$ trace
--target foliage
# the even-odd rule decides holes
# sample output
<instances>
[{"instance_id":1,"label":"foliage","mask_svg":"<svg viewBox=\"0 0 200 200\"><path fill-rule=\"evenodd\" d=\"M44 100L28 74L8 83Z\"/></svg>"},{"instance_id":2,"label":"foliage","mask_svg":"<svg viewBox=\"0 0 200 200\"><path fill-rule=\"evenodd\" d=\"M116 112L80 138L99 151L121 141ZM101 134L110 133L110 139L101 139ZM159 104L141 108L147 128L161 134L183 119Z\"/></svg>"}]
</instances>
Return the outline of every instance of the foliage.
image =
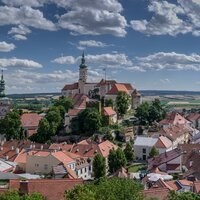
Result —
<instances>
[{"instance_id":1,"label":"foliage","mask_svg":"<svg viewBox=\"0 0 200 200\"><path fill-rule=\"evenodd\" d=\"M124 149L124 153L126 158L128 162L130 162L134 161L135 157L132 146L130 142L126 143L126 148Z\"/></svg>"},{"instance_id":2,"label":"foliage","mask_svg":"<svg viewBox=\"0 0 200 200\"><path fill-rule=\"evenodd\" d=\"M112 107L113 108L114 107L114 103L112 99L106 99L105 102L105 107Z\"/></svg>"},{"instance_id":3,"label":"foliage","mask_svg":"<svg viewBox=\"0 0 200 200\"><path fill-rule=\"evenodd\" d=\"M119 115L124 116L122 115L126 114L130 104L130 99L129 95L124 92L120 91L117 96L116 99L116 109Z\"/></svg>"},{"instance_id":4,"label":"foliage","mask_svg":"<svg viewBox=\"0 0 200 200\"><path fill-rule=\"evenodd\" d=\"M6 192L1 194L0 196L0 200L45 200L45 198L39 193L34 193L30 195L26 194L22 196L21 197L18 191L8 191Z\"/></svg>"},{"instance_id":5,"label":"foliage","mask_svg":"<svg viewBox=\"0 0 200 200\"><path fill-rule=\"evenodd\" d=\"M23 132L22 128L20 115L16 111L12 111L12 112L7 113L5 117L4 118L0 120L0 134L5 134L5 135L8 140L13 139L23 139Z\"/></svg>"},{"instance_id":6,"label":"foliage","mask_svg":"<svg viewBox=\"0 0 200 200\"><path fill-rule=\"evenodd\" d=\"M72 190L66 192L66 199L69 200L84 200L88 199L89 200L143 200L142 189L142 185L138 183L128 179L114 178L109 179L107 178L103 178L98 181L99 182L94 182L90 184L77 186Z\"/></svg>"},{"instance_id":7,"label":"foliage","mask_svg":"<svg viewBox=\"0 0 200 200\"><path fill-rule=\"evenodd\" d=\"M85 133L90 135L92 134L96 131L98 131L102 125L101 122L101 116L99 112L96 109L92 108L88 108L83 111L84 112L79 113L76 120L72 120L71 127L73 132L75 132L75 129L74 131L73 127L76 127L76 131L80 131L78 132Z\"/></svg>"},{"instance_id":8,"label":"foliage","mask_svg":"<svg viewBox=\"0 0 200 200\"><path fill-rule=\"evenodd\" d=\"M125 167L127 163L127 161L124 153L121 148L116 149L118 150L113 150L115 149L110 150L110 152L108 157L108 161L109 169L110 173L114 173L115 172L122 167Z\"/></svg>"},{"instance_id":9,"label":"foliage","mask_svg":"<svg viewBox=\"0 0 200 200\"><path fill-rule=\"evenodd\" d=\"M71 108L73 108L73 103L72 99L68 98L61 96L63 97L61 97L57 100L55 100L54 106L58 107L61 106L64 108L65 112L69 112L67 111Z\"/></svg>"},{"instance_id":10,"label":"foliage","mask_svg":"<svg viewBox=\"0 0 200 200\"><path fill-rule=\"evenodd\" d=\"M96 154L93 161L93 167L94 175L95 179L98 179L102 177L106 176L106 162L104 157L99 154Z\"/></svg>"},{"instance_id":11,"label":"foliage","mask_svg":"<svg viewBox=\"0 0 200 200\"><path fill-rule=\"evenodd\" d=\"M151 124L156 121L157 122L158 122L164 118L166 114L165 110L162 108L161 103L159 100L160 99L156 99L150 104L147 102L142 103L141 105L137 107L135 115L136 118L137 116L140 125L147 125Z\"/></svg>"},{"instance_id":12,"label":"foliage","mask_svg":"<svg viewBox=\"0 0 200 200\"><path fill-rule=\"evenodd\" d=\"M178 193L174 191L170 191L169 195L168 196L168 200L200 200L200 195L189 192L186 192Z\"/></svg>"},{"instance_id":13,"label":"foliage","mask_svg":"<svg viewBox=\"0 0 200 200\"><path fill-rule=\"evenodd\" d=\"M149 154L150 157L153 157L159 155L159 151L153 146L151 149L151 150Z\"/></svg>"}]
</instances>

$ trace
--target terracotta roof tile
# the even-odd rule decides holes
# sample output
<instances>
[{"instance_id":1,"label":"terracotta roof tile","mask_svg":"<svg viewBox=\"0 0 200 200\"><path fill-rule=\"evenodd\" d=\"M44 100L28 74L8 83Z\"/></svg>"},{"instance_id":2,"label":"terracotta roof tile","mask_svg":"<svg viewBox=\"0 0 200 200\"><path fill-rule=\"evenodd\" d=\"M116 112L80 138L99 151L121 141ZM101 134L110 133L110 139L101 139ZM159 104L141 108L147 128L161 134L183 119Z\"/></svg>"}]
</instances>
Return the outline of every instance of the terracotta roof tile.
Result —
<instances>
[{"instance_id":1,"label":"terracotta roof tile","mask_svg":"<svg viewBox=\"0 0 200 200\"><path fill-rule=\"evenodd\" d=\"M188 114L186 118L190 121L195 121L199 119L200 118L200 114L198 113L190 113L189 116Z\"/></svg>"},{"instance_id":2,"label":"terracotta roof tile","mask_svg":"<svg viewBox=\"0 0 200 200\"><path fill-rule=\"evenodd\" d=\"M103 110L103 115L106 116L111 116L116 115L116 112L111 108L113 107L104 107Z\"/></svg>"},{"instance_id":3,"label":"terracotta roof tile","mask_svg":"<svg viewBox=\"0 0 200 200\"><path fill-rule=\"evenodd\" d=\"M73 90L78 89L78 83L76 82L77 83L70 84L66 84L62 90L62 91L65 90Z\"/></svg>"},{"instance_id":4,"label":"terracotta roof tile","mask_svg":"<svg viewBox=\"0 0 200 200\"><path fill-rule=\"evenodd\" d=\"M107 94L113 95L117 95L118 93L118 92L122 91L123 92L127 92L125 93L129 94L129 92L124 84L121 84L117 83L115 84L114 84L110 91L107 92Z\"/></svg>"},{"instance_id":5,"label":"terracotta roof tile","mask_svg":"<svg viewBox=\"0 0 200 200\"><path fill-rule=\"evenodd\" d=\"M40 121L43 117L40 115L36 113L24 113L21 117L22 126L25 127L38 127Z\"/></svg>"},{"instance_id":6,"label":"terracotta roof tile","mask_svg":"<svg viewBox=\"0 0 200 200\"><path fill-rule=\"evenodd\" d=\"M152 189L144 190L144 193L143 191L145 198L145 200L148 200L152 198L158 198L160 200L166 200L169 192L169 189L167 188L154 188Z\"/></svg>"},{"instance_id":7,"label":"terracotta roof tile","mask_svg":"<svg viewBox=\"0 0 200 200\"><path fill-rule=\"evenodd\" d=\"M117 146L111 142L107 140L103 142L98 145L100 150L103 157L108 157L110 150L114 149L115 150L119 147Z\"/></svg>"},{"instance_id":8,"label":"terracotta roof tile","mask_svg":"<svg viewBox=\"0 0 200 200\"><path fill-rule=\"evenodd\" d=\"M158 139L158 140L155 145L156 148L170 148L172 146L172 142L166 137L164 136L160 136Z\"/></svg>"}]
</instances>

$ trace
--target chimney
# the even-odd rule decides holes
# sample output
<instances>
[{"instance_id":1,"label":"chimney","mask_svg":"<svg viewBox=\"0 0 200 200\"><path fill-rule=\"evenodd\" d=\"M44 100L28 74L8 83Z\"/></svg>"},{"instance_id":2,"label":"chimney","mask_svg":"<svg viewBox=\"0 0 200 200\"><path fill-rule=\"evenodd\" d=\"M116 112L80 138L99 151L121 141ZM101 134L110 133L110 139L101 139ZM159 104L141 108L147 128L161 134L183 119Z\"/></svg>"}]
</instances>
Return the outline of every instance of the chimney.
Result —
<instances>
[{"instance_id":1,"label":"chimney","mask_svg":"<svg viewBox=\"0 0 200 200\"><path fill-rule=\"evenodd\" d=\"M19 154L19 148L16 148L16 154Z\"/></svg>"},{"instance_id":2,"label":"chimney","mask_svg":"<svg viewBox=\"0 0 200 200\"><path fill-rule=\"evenodd\" d=\"M35 144L33 144L32 148L35 149Z\"/></svg>"},{"instance_id":3,"label":"chimney","mask_svg":"<svg viewBox=\"0 0 200 200\"><path fill-rule=\"evenodd\" d=\"M28 181L27 180L24 180L20 181L20 189L19 190L20 194L28 194Z\"/></svg>"},{"instance_id":4,"label":"chimney","mask_svg":"<svg viewBox=\"0 0 200 200\"><path fill-rule=\"evenodd\" d=\"M14 146L11 146L10 150L14 150Z\"/></svg>"},{"instance_id":5,"label":"chimney","mask_svg":"<svg viewBox=\"0 0 200 200\"><path fill-rule=\"evenodd\" d=\"M43 150L43 145L41 145L40 149Z\"/></svg>"},{"instance_id":6,"label":"chimney","mask_svg":"<svg viewBox=\"0 0 200 200\"><path fill-rule=\"evenodd\" d=\"M34 148L33 147L32 143L30 146L30 149Z\"/></svg>"},{"instance_id":7,"label":"chimney","mask_svg":"<svg viewBox=\"0 0 200 200\"><path fill-rule=\"evenodd\" d=\"M3 151L3 146L1 146L0 149L0 151Z\"/></svg>"},{"instance_id":8,"label":"chimney","mask_svg":"<svg viewBox=\"0 0 200 200\"><path fill-rule=\"evenodd\" d=\"M9 156L7 154L5 158L7 160L9 160Z\"/></svg>"}]
</instances>

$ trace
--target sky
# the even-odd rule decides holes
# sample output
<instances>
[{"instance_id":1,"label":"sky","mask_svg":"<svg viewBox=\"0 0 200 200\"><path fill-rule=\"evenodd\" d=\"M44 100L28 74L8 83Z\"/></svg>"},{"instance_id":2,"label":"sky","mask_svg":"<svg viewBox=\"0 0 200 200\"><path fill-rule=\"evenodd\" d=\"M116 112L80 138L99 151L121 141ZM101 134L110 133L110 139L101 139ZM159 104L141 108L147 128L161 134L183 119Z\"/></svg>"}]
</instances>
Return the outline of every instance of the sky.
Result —
<instances>
[{"instance_id":1,"label":"sky","mask_svg":"<svg viewBox=\"0 0 200 200\"><path fill-rule=\"evenodd\" d=\"M82 52L85 52L86 63L88 66L88 81L97 82L105 77L103 68L106 68L107 79L114 79L120 82L131 82L133 86L139 90L181 90L200 91L200 0L168 0L164 1L160 0L0 0L0 68L4 70L4 75L6 83L6 94L19 93L60 92L63 87L66 83L72 83L78 80L78 72Z\"/></svg>"}]
</instances>

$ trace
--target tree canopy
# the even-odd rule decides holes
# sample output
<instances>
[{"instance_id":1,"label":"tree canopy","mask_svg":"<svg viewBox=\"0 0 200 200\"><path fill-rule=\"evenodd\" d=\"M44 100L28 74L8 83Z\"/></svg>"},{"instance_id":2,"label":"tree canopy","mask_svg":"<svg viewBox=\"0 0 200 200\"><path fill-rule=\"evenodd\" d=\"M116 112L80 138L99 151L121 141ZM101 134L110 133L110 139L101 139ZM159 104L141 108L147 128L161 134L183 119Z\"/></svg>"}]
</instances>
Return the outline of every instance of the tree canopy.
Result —
<instances>
[{"instance_id":1,"label":"tree canopy","mask_svg":"<svg viewBox=\"0 0 200 200\"><path fill-rule=\"evenodd\" d=\"M159 155L159 151L153 146L151 149L151 150L149 154L150 157L153 157Z\"/></svg>"},{"instance_id":2,"label":"tree canopy","mask_svg":"<svg viewBox=\"0 0 200 200\"><path fill-rule=\"evenodd\" d=\"M183 192L179 193L174 191L170 191L169 195L168 196L168 200L200 200L200 196L199 194L195 194L190 192Z\"/></svg>"},{"instance_id":3,"label":"tree canopy","mask_svg":"<svg viewBox=\"0 0 200 200\"><path fill-rule=\"evenodd\" d=\"M115 149L110 150L110 152L108 157L108 161L109 169L110 173L114 173L115 172L122 167L125 167L127 163L127 161L124 153L121 148L116 149L118 150L113 150Z\"/></svg>"},{"instance_id":4,"label":"tree canopy","mask_svg":"<svg viewBox=\"0 0 200 200\"><path fill-rule=\"evenodd\" d=\"M94 133L94 132L99 130L102 124L101 123L102 119L100 113L96 110L98 109L92 108L88 108L78 114L77 118L71 121L71 127L73 132L77 131L78 132L84 133L88 135L90 135Z\"/></svg>"},{"instance_id":5,"label":"tree canopy","mask_svg":"<svg viewBox=\"0 0 200 200\"><path fill-rule=\"evenodd\" d=\"M142 189L143 189L142 185L138 183L128 179L114 178L109 179L107 178L103 178L96 182L90 184L77 186L72 190L70 190L66 192L66 200L117 200L143 200Z\"/></svg>"},{"instance_id":6,"label":"tree canopy","mask_svg":"<svg viewBox=\"0 0 200 200\"><path fill-rule=\"evenodd\" d=\"M5 134L7 140L14 139L23 139L23 132L22 128L21 119L19 113L16 111L10 111L12 112L8 112L4 118L0 120L0 134Z\"/></svg>"},{"instance_id":7,"label":"tree canopy","mask_svg":"<svg viewBox=\"0 0 200 200\"><path fill-rule=\"evenodd\" d=\"M130 142L126 143L126 148L124 149L124 153L126 158L128 162L133 162L135 158L134 152L132 146Z\"/></svg>"},{"instance_id":8,"label":"tree canopy","mask_svg":"<svg viewBox=\"0 0 200 200\"><path fill-rule=\"evenodd\" d=\"M145 102L143 103L139 106L136 109L135 117L137 117L140 125L151 125L154 121L158 122L164 118L166 114L165 110L163 109L159 100L160 99L156 99L151 103Z\"/></svg>"},{"instance_id":9,"label":"tree canopy","mask_svg":"<svg viewBox=\"0 0 200 200\"><path fill-rule=\"evenodd\" d=\"M116 103L115 101L116 106L116 110L118 114L122 116L127 113L130 103L130 99L129 95L125 92L120 91L117 96L116 99Z\"/></svg>"},{"instance_id":10,"label":"tree canopy","mask_svg":"<svg viewBox=\"0 0 200 200\"><path fill-rule=\"evenodd\" d=\"M93 161L93 165L94 177L96 179L98 179L102 177L106 176L106 162L104 157L99 154L96 154Z\"/></svg>"}]
</instances>

